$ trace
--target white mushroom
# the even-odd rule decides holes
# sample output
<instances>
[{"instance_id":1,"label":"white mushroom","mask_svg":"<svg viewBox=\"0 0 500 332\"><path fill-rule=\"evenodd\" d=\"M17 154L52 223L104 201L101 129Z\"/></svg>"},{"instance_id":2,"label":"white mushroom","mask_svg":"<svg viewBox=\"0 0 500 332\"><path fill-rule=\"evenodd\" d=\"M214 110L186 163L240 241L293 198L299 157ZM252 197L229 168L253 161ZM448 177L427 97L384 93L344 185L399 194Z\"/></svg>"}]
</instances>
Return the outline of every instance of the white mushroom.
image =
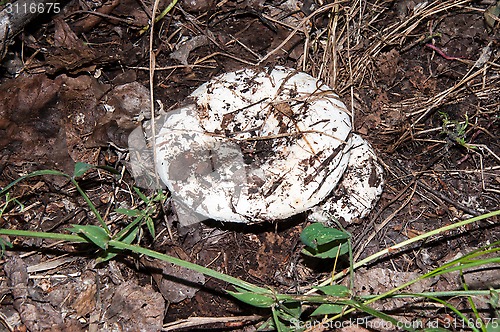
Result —
<instances>
[{"instance_id":1,"label":"white mushroom","mask_svg":"<svg viewBox=\"0 0 500 332\"><path fill-rule=\"evenodd\" d=\"M264 71L244 70L223 74L202 85L192 93L186 106L169 113L156 139L156 165L158 173L176 199L189 209L204 217L225 221L247 223L268 220L279 220L313 209L312 218L323 221L332 216L350 221L354 218L366 215L381 193L382 183L382 171L369 144L360 137L351 133L350 117L345 106L330 88L311 76L288 68L277 67ZM349 196L337 197L343 191ZM342 184L338 185L347 168Z\"/></svg>"}]
</instances>

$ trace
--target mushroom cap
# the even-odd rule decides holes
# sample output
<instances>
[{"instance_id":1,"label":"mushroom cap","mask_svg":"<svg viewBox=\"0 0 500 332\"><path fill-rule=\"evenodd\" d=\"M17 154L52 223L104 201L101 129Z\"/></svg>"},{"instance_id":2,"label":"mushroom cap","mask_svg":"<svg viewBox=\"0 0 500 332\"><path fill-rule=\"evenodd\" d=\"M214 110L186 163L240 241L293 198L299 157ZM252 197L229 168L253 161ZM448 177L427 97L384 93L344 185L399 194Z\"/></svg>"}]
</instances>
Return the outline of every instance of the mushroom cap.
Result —
<instances>
[{"instance_id":1,"label":"mushroom cap","mask_svg":"<svg viewBox=\"0 0 500 332\"><path fill-rule=\"evenodd\" d=\"M307 74L283 67L258 71L247 69L223 74L202 85L191 94L187 105L169 113L156 139L156 167L162 180L177 199L193 211L207 218L235 222L254 222L268 220L284 219L305 211L323 201L337 185L348 164L351 145L351 124L347 109L334 92L320 81Z\"/></svg>"},{"instance_id":2,"label":"mushroom cap","mask_svg":"<svg viewBox=\"0 0 500 332\"><path fill-rule=\"evenodd\" d=\"M313 208L308 218L312 220L326 224L332 224L332 220L338 220L349 224L356 218L364 218L371 210L374 205L378 200L383 190L383 168L379 163L371 145L360 136L356 134L352 134L352 142L350 158L347 168L339 184L324 202Z\"/></svg>"}]
</instances>

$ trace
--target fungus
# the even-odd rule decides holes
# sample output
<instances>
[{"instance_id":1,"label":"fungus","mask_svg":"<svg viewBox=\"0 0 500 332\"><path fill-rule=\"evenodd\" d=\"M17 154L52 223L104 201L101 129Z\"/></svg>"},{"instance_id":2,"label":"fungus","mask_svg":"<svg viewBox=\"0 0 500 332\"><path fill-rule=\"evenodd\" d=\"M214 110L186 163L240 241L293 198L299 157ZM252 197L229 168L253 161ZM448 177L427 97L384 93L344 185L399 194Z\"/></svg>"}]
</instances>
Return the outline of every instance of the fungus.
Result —
<instances>
[{"instance_id":1,"label":"fungus","mask_svg":"<svg viewBox=\"0 0 500 332\"><path fill-rule=\"evenodd\" d=\"M332 216L349 222L354 218L366 216L382 192L382 170L370 145L358 135L353 134L349 113L345 105L327 85L307 74L283 67L258 71L247 69L223 74L203 84L191 94L184 106L168 114L156 138L156 166L159 176L177 200L186 208L204 217L223 221L248 223L284 219L306 211L311 211L310 218L325 222Z\"/></svg>"}]
</instances>

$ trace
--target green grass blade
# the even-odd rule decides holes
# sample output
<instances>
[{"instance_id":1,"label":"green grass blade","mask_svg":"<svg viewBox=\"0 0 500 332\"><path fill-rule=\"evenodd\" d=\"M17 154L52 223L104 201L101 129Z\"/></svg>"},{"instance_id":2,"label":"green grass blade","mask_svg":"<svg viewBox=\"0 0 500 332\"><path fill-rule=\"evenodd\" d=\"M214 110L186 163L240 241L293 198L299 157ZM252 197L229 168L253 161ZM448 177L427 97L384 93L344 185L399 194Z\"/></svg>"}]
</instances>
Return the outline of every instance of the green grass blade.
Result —
<instances>
[{"instance_id":1,"label":"green grass blade","mask_svg":"<svg viewBox=\"0 0 500 332\"><path fill-rule=\"evenodd\" d=\"M341 313L344 309L344 306L336 304L322 304L311 313L311 316L319 316L337 314Z\"/></svg>"},{"instance_id":2,"label":"green grass blade","mask_svg":"<svg viewBox=\"0 0 500 332\"><path fill-rule=\"evenodd\" d=\"M347 287L343 285L327 285L329 286L314 287L327 295L341 297L349 297L351 294L351 292L348 287Z\"/></svg>"},{"instance_id":3,"label":"green grass blade","mask_svg":"<svg viewBox=\"0 0 500 332\"><path fill-rule=\"evenodd\" d=\"M97 259L97 263L102 263L112 259L118 255L122 253L122 251L121 250L111 249L108 247L106 251ZM127 234L122 238L119 240L127 244L131 244L137 236L140 230L139 228L134 228Z\"/></svg>"},{"instance_id":4,"label":"green grass blade","mask_svg":"<svg viewBox=\"0 0 500 332\"><path fill-rule=\"evenodd\" d=\"M145 248L135 245L127 244L120 241L110 240L108 244L109 247L123 250L127 250L150 257L158 259L183 267L190 269L195 271L231 284L239 287L249 292L260 294L274 294L268 289L257 286L242 280L196 264L182 260L181 259L164 254Z\"/></svg>"},{"instance_id":5,"label":"green grass blade","mask_svg":"<svg viewBox=\"0 0 500 332\"><path fill-rule=\"evenodd\" d=\"M106 223L102 217L93 203L88 196L79 185L77 181L73 178L71 178L71 181L77 190L83 198L89 207L92 212L95 216L103 229L109 234L111 233Z\"/></svg>"},{"instance_id":6,"label":"green grass blade","mask_svg":"<svg viewBox=\"0 0 500 332\"><path fill-rule=\"evenodd\" d=\"M140 189L136 187L133 187L133 189L142 201L143 201L148 204L150 203L150 199L140 191Z\"/></svg>"},{"instance_id":7,"label":"green grass blade","mask_svg":"<svg viewBox=\"0 0 500 332\"><path fill-rule=\"evenodd\" d=\"M70 176L62 172L54 170L41 170L39 171L35 171L26 175L20 177L9 184L3 188L0 192L0 196L4 195L7 192L15 185L20 182L26 179L38 176L51 175L67 177L69 180Z\"/></svg>"},{"instance_id":8,"label":"green grass blade","mask_svg":"<svg viewBox=\"0 0 500 332\"><path fill-rule=\"evenodd\" d=\"M371 316L379 318L390 323L396 328L399 330L412 331L410 332L415 331L415 328L409 326L382 312L374 309L364 304L356 302L356 303L352 305L354 307L359 310L371 315Z\"/></svg>"},{"instance_id":9,"label":"green grass blade","mask_svg":"<svg viewBox=\"0 0 500 332\"><path fill-rule=\"evenodd\" d=\"M162 12L160 15L155 18L155 22L153 23L156 23L169 13L171 11L178 1L179 0L173 0ZM150 25L148 24L140 30L139 34L141 35L148 31L150 27Z\"/></svg>"},{"instance_id":10,"label":"green grass blade","mask_svg":"<svg viewBox=\"0 0 500 332\"><path fill-rule=\"evenodd\" d=\"M2 238L0 238L0 257L2 257L3 256L6 249L8 246L8 248L12 248L13 246L14 245L10 242Z\"/></svg>"},{"instance_id":11,"label":"green grass blade","mask_svg":"<svg viewBox=\"0 0 500 332\"><path fill-rule=\"evenodd\" d=\"M399 250L416 242L421 241L433 236L445 233L451 230L459 228L472 223L500 215L500 210L496 210L482 215L471 218L449 225L445 226L406 240L380 251L358 262L353 263L352 270L355 270L363 266L376 261L380 258L390 253L398 252ZM323 281L319 286L326 286L345 276L348 271L342 271ZM315 290L305 293L309 294Z\"/></svg>"},{"instance_id":12,"label":"green grass blade","mask_svg":"<svg viewBox=\"0 0 500 332\"><path fill-rule=\"evenodd\" d=\"M288 332L292 330L282 322L279 317L278 310L276 310L273 306L272 309L273 320L275 327L278 332Z\"/></svg>"},{"instance_id":13,"label":"green grass blade","mask_svg":"<svg viewBox=\"0 0 500 332\"><path fill-rule=\"evenodd\" d=\"M88 238L92 243L104 250L107 250L108 246L108 243L110 239L107 232L102 228L98 226L92 225L71 225L74 226L68 230L74 233L80 234L84 237Z\"/></svg>"},{"instance_id":14,"label":"green grass blade","mask_svg":"<svg viewBox=\"0 0 500 332\"><path fill-rule=\"evenodd\" d=\"M137 217L143 214L142 213L140 210L134 209L121 208L117 208L116 210L115 208L115 212L121 214L131 217Z\"/></svg>"},{"instance_id":15,"label":"green grass blade","mask_svg":"<svg viewBox=\"0 0 500 332\"><path fill-rule=\"evenodd\" d=\"M124 237L128 236L131 232L136 232L140 226L141 221L145 218L141 211L141 214L134 219L134 221L129 224L113 237L113 239L118 241L122 241ZM127 242L125 243L129 243L131 242Z\"/></svg>"},{"instance_id":16,"label":"green grass blade","mask_svg":"<svg viewBox=\"0 0 500 332\"><path fill-rule=\"evenodd\" d=\"M74 167L73 178L75 178L83 176L88 170L93 169L102 169L109 172L113 174L120 174L117 170L112 167L108 166L99 166L86 163L82 162L77 162Z\"/></svg>"},{"instance_id":17,"label":"green grass blade","mask_svg":"<svg viewBox=\"0 0 500 332\"><path fill-rule=\"evenodd\" d=\"M53 233L42 232L30 231L20 230L0 229L0 235L14 236L39 238L59 240L65 241L76 242L80 242L89 243L88 239L85 238L80 235L69 234Z\"/></svg>"},{"instance_id":18,"label":"green grass blade","mask_svg":"<svg viewBox=\"0 0 500 332\"><path fill-rule=\"evenodd\" d=\"M146 218L146 224L151 235L154 240L155 237L155 230L154 223L151 217L149 216L147 217Z\"/></svg>"},{"instance_id":19,"label":"green grass blade","mask_svg":"<svg viewBox=\"0 0 500 332\"><path fill-rule=\"evenodd\" d=\"M453 297L476 296L486 296L490 295L491 297L491 292L496 292L500 291L500 289L491 289L489 290L470 290L466 291L462 290L442 291L429 292L413 293L408 293L410 292L392 294L387 296L387 298L400 298L423 297L433 297L440 298ZM364 295L358 297L364 300L369 300L380 295Z\"/></svg>"},{"instance_id":20,"label":"green grass blade","mask_svg":"<svg viewBox=\"0 0 500 332\"><path fill-rule=\"evenodd\" d=\"M275 304L276 300L269 295L264 295L251 292L236 292L227 290L225 291L235 298L243 302L258 308L271 308Z\"/></svg>"},{"instance_id":21,"label":"green grass blade","mask_svg":"<svg viewBox=\"0 0 500 332\"><path fill-rule=\"evenodd\" d=\"M15 185L21 181L32 177L48 175L59 176L65 177L70 180L84 199L91 210L98 220L101 225L109 234L110 232L106 224L101 216L92 202L86 194L81 188L75 179L67 174L59 171L53 170L39 170L41 171L36 171L20 177L9 184L0 191L0 196L5 194ZM85 167L79 166L83 169Z\"/></svg>"},{"instance_id":22,"label":"green grass blade","mask_svg":"<svg viewBox=\"0 0 500 332\"><path fill-rule=\"evenodd\" d=\"M474 325L468 318L467 316L466 316L455 307L446 301L436 297L432 296L425 296L425 298L429 299L441 304L456 314L463 322L467 322L467 326L475 332L479 332L477 328Z\"/></svg>"}]
</instances>

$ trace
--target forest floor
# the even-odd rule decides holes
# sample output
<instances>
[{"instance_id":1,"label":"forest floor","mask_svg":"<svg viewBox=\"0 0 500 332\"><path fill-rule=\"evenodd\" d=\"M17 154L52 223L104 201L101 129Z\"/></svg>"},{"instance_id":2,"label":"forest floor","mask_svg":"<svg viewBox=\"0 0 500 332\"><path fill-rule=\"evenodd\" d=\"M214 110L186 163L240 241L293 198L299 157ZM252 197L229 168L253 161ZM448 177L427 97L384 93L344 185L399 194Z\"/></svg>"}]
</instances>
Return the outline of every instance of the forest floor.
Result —
<instances>
[{"instance_id":1,"label":"forest floor","mask_svg":"<svg viewBox=\"0 0 500 332\"><path fill-rule=\"evenodd\" d=\"M299 69L321 79L338 93L352 113L354 130L371 143L385 169L385 188L379 203L368 217L345 228L352 234L354 262L408 239L455 222L494 211L500 208L500 65L498 11L494 1L355 0L321 4L313 1L187 0L177 4L155 26L152 47L156 62L153 85L155 108L176 109L196 87L218 74L243 68L283 66ZM119 176L100 169L89 171L77 180L112 230L120 230L134 219L114 210L144 208L130 170L128 142L129 133L150 117L150 34L140 32L148 24L153 4L136 0L79 1L61 5L61 12L41 14L13 39L0 65L0 189L27 173L48 168L72 174L76 161L115 168ZM269 317L270 312L241 303L225 293L228 284L176 266L132 255L97 264L93 248L47 239L3 237L15 245L0 260L0 331L164 331L178 329L191 318L215 318L194 321L191 328L252 331ZM180 228L167 199L157 206L153 218L156 233L153 239L145 227L141 245L283 293L301 294L331 275L334 263L305 258L299 236L306 224L303 218L247 226L207 222ZM498 217L479 221L418 243L356 271L355 294L380 294L465 253L500 240ZM0 202L0 228L64 233L73 224L97 224L95 216L67 178L49 175L18 182ZM409 321L445 319L453 314L444 306L410 305L400 300L378 306ZM413 292L463 289L464 277L438 276L414 287ZM499 265L464 279L470 289L500 286ZM469 303L463 299L453 304L467 311ZM338 262L337 271L349 265L346 260ZM486 314L490 308L483 303L477 306ZM167 8L168 2L160 1L159 9ZM141 189L150 198L154 190ZM9 6L0 1L0 11Z\"/></svg>"}]
</instances>

